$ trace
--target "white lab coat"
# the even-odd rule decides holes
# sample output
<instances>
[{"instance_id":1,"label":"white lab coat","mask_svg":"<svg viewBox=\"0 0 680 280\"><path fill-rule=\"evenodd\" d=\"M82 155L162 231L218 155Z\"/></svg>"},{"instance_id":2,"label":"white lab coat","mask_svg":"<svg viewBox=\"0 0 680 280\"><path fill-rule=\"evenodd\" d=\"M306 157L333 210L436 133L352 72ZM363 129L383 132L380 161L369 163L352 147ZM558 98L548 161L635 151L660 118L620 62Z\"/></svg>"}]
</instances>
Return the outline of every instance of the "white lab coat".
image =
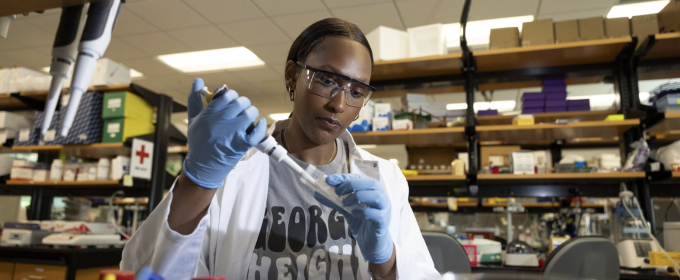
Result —
<instances>
[{"instance_id":1,"label":"white lab coat","mask_svg":"<svg viewBox=\"0 0 680 280\"><path fill-rule=\"evenodd\" d=\"M230 280L246 279L254 248L262 223L268 194L269 162L268 156L252 148L239 162L226 178L224 186L219 189L213 198L208 212L191 235L182 235L169 228L167 218L173 197L172 190L149 216L124 249L120 267L125 270L137 271L143 266L149 266L156 272L168 279L188 280L195 276L206 276L210 275L225 276ZM391 220L389 230L395 244L397 272L398 279L441 279L440 274L436 271L414 215L408 201L408 183L396 164L377 157L357 147L350 134L346 131L341 134L340 138L349 144L350 172L371 177L381 182L391 202ZM358 244L355 249L359 260L358 279L372 279L368 264L358 250ZM276 125L280 126L286 120L275 124L268 130L271 135Z\"/></svg>"}]
</instances>

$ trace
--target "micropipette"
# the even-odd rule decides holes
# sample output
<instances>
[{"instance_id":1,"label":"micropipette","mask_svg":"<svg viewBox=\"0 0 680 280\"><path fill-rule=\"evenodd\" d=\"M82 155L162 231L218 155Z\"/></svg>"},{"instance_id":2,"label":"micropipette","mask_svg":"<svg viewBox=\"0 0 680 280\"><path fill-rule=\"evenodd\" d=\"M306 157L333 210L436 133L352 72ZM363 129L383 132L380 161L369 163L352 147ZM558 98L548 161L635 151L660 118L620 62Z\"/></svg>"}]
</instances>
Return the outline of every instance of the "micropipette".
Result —
<instances>
[{"instance_id":1,"label":"micropipette","mask_svg":"<svg viewBox=\"0 0 680 280\"><path fill-rule=\"evenodd\" d=\"M51 123L59 98L62 87L63 81L67 78L72 65L76 60L78 53L78 47L83 28L87 10L84 5L78 5L63 8L57 33L54 43L52 53L52 60L50 68L50 73L52 76L51 84L47 99L45 103L44 118L41 130L41 136L46 133Z\"/></svg>"},{"instance_id":2,"label":"micropipette","mask_svg":"<svg viewBox=\"0 0 680 280\"><path fill-rule=\"evenodd\" d=\"M327 175L316 168L311 163L305 170L288 156L288 151L276 142L273 136L267 134L255 147L261 152L269 156L277 162L281 163L293 171L300 176L300 181L314 190L318 193L326 198L337 206L343 209L348 213L352 213L353 210L362 206L357 205L348 207L343 205L342 201L347 195L340 196L335 193L335 188L326 183L326 179ZM204 106L210 102L211 98L219 92L229 90L225 84L219 88L214 93L210 93L206 86L199 92ZM256 123L246 129L248 135L254 128Z\"/></svg>"},{"instance_id":3,"label":"micropipette","mask_svg":"<svg viewBox=\"0 0 680 280\"><path fill-rule=\"evenodd\" d=\"M74 120L82 96L86 91L93 75L98 61L103 55L109 45L116 18L120 9L121 0L105 0L90 4L88 11L88 17L83 32L79 47L79 52L74 72L74 76L71 86L71 95L64 119L60 135L66 137Z\"/></svg>"}]
</instances>

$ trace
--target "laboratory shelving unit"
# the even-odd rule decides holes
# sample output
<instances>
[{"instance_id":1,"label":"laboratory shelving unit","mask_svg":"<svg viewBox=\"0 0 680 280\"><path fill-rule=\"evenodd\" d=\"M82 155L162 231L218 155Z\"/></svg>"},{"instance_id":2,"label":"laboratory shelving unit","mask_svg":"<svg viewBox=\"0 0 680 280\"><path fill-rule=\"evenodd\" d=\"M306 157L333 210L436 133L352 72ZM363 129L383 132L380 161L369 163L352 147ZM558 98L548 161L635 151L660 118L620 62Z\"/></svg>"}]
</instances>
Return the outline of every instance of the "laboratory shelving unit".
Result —
<instances>
[{"instance_id":1,"label":"laboratory shelving unit","mask_svg":"<svg viewBox=\"0 0 680 280\"><path fill-rule=\"evenodd\" d=\"M93 87L89 89L105 92L128 91L139 95L156 108L156 128L154 133L137 137L154 143L152 170L152 180L134 179L130 182L113 180L103 181L63 182L35 182L8 180L0 185L0 195L31 195L31 206L27 215L29 220L50 220L51 205L54 196L102 196L107 197L119 190L124 191L126 197L148 197L148 208L151 212L162 200L163 192L167 185L172 183L172 179L165 170L170 140L181 145L186 145L186 138L170 124L171 113L187 111L185 106L175 102L167 95L155 93L134 83L122 85ZM44 159L55 158L61 154L82 158L95 159L120 155L130 156L132 137L123 143L99 143L80 145L22 146L3 146L2 153L36 153ZM18 92L0 94L0 110L43 110L47 92Z\"/></svg>"},{"instance_id":2,"label":"laboratory shelving unit","mask_svg":"<svg viewBox=\"0 0 680 280\"><path fill-rule=\"evenodd\" d=\"M680 77L680 33L664 34L642 38L643 44L636 48L639 38L629 37L574 42L558 44L472 52L468 49L464 33L461 39L462 53L376 62L371 83L378 88L374 98L401 96L408 92L432 93L465 92L467 106L465 126L460 127L419 129L410 131L352 132L353 137L358 144L404 144L410 149L429 147L467 147L470 165L466 176L439 175L407 177L411 196L504 197L617 197L624 183L638 198L648 221L654 221L651 200L655 196L680 196L679 173L659 171L612 173L563 173L524 175L500 174L478 174L480 146L495 145L519 145L524 148L549 148L555 162L561 158L561 149L569 147L590 147L619 146L623 160L628 153L630 144L644 136L652 143L680 139L680 113L663 114L639 103L637 79L651 79ZM620 100L617 110L580 112L542 113L534 114L536 124L525 126L510 125L513 116L475 116L473 108L475 90L483 91L541 86L541 80L546 77L564 77L568 85L595 83L603 81L613 83ZM555 124L557 118L579 118L579 123ZM609 114L623 114L626 119L618 121L603 121ZM469 7L466 3L460 25L465 29Z\"/></svg>"}]
</instances>

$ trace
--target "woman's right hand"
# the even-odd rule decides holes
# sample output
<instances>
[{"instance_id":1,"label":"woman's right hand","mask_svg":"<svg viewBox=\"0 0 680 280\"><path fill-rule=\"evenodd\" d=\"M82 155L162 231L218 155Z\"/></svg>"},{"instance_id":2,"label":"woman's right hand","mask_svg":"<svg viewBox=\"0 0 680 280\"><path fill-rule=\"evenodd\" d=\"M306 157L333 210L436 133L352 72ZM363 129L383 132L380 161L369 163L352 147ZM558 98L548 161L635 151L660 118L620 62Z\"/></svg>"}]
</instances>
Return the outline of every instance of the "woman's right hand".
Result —
<instances>
[{"instance_id":1,"label":"woman's right hand","mask_svg":"<svg viewBox=\"0 0 680 280\"><path fill-rule=\"evenodd\" d=\"M204 81L198 77L193 83L188 100L188 153L183 164L183 173L195 183L205 188L213 189L221 187L225 178L247 151L260 142L266 136L266 121L263 117L249 133L245 131L252 125L259 115L258 109L252 105L248 97L241 97L233 90L217 91L213 96L210 103L204 108L199 91L204 88Z\"/></svg>"}]
</instances>

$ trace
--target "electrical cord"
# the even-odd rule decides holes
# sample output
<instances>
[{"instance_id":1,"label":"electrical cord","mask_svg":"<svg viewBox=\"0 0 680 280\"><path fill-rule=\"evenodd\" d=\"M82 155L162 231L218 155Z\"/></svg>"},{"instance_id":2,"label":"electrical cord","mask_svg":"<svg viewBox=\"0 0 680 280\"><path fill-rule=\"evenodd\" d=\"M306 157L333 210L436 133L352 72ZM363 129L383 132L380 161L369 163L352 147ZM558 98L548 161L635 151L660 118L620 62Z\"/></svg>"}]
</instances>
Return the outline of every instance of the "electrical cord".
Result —
<instances>
[{"instance_id":1,"label":"electrical cord","mask_svg":"<svg viewBox=\"0 0 680 280\"><path fill-rule=\"evenodd\" d=\"M119 225L119 220L115 218L113 211L113 201L116 195L121 195L122 197L125 193L121 190L118 190L111 195L109 202L109 222L113 225L117 232L127 239L131 239L131 236L127 234L119 228L118 223Z\"/></svg>"},{"instance_id":2,"label":"electrical cord","mask_svg":"<svg viewBox=\"0 0 680 280\"><path fill-rule=\"evenodd\" d=\"M676 263L668 254L666 251L660 244L656 238L651 232L651 231L648 227L647 222L641 214L639 219L642 221L642 227L648 234L654 242L661 250L664 254L673 264L674 270L680 272L680 262ZM631 217L636 217L628 207L625 201L621 201L621 203ZM634 203L640 213L642 213L639 203L636 197L631 197L632 202ZM678 273L678 277L680 277L680 273Z\"/></svg>"}]
</instances>

